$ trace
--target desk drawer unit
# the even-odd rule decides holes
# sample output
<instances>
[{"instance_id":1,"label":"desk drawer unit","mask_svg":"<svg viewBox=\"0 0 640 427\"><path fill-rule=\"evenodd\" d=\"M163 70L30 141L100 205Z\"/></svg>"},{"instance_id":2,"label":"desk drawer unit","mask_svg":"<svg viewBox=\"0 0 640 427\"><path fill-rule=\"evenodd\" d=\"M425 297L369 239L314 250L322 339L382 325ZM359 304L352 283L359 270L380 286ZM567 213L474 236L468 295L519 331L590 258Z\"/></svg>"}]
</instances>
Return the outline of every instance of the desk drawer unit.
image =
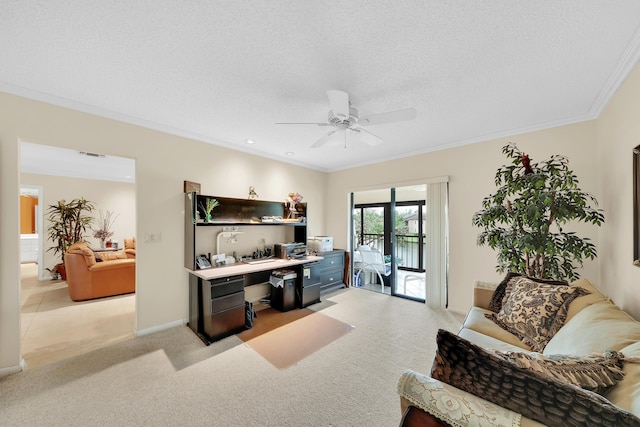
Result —
<instances>
[{"instance_id":1,"label":"desk drawer unit","mask_svg":"<svg viewBox=\"0 0 640 427\"><path fill-rule=\"evenodd\" d=\"M244 280L243 276L232 276L203 282L203 326L205 334L213 341L223 338L244 329L245 323L244 288Z\"/></svg>"},{"instance_id":2,"label":"desk drawer unit","mask_svg":"<svg viewBox=\"0 0 640 427\"><path fill-rule=\"evenodd\" d=\"M320 276L321 270L321 262L313 262L302 266L302 272L301 277L298 278L298 284L296 290L296 306L299 308L303 308L315 303L320 302L320 296L321 280Z\"/></svg>"},{"instance_id":3,"label":"desk drawer unit","mask_svg":"<svg viewBox=\"0 0 640 427\"><path fill-rule=\"evenodd\" d=\"M333 250L335 251L321 252L317 254L325 258L320 263L320 279L321 285L320 292L323 293L346 286L343 281L344 275L344 250Z\"/></svg>"}]
</instances>

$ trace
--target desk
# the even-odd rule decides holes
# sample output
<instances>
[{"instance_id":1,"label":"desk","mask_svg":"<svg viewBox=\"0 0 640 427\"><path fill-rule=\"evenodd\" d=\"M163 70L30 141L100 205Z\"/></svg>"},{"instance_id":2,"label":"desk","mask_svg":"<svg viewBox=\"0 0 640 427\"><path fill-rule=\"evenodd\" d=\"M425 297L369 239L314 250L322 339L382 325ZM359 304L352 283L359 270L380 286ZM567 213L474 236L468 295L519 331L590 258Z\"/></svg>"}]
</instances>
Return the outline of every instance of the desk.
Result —
<instances>
[{"instance_id":1,"label":"desk","mask_svg":"<svg viewBox=\"0 0 640 427\"><path fill-rule=\"evenodd\" d=\"M239 263L226 266L207 269L190 271L189 276L189 328L208 345L215 341L245 329L245 310L244 287L267 282L273 270L288 268L300 269L303 265L319 261L324 258L317 256L309 256L299 259L275 259L270 262L255 264ZM302 274L298 270L298 277L302 279Z\"/></svg>"}]
</instances>

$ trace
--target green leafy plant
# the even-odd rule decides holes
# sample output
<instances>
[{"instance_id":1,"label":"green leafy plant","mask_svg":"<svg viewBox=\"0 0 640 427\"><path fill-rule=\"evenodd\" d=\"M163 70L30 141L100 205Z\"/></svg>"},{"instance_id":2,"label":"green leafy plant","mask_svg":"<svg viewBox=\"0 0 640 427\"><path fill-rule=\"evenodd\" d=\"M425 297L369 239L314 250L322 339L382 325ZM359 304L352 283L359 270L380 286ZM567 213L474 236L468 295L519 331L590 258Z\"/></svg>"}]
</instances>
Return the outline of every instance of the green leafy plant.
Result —
<instances>
[{"instance_id":1,"label":"green leafy plant","mask_svg":"<svg viewBox=\"0 0 640 427\"><path fill-rule=\"evenodd\" d=\"M483 209L475 213L471 222L484 230L478 236L477 243L497 250L497 272L511 271L523 273L532 277L574 280L580 276L576 273L577 266L582 267L584 259L595 259L597 255L596 247L589 239L577 236L575 232L565 231L563 226L571 221L590 223L599 226L605 221L602 210L595 208L597 201L593 196L579 189L577 176L569 169L567 157L555 155L536 164L514 144L510 143L502 148L502 153L510 159L511 163L498 168L495 177L496 193L484 198L482 205Z\"/></svg>"},{"instance_id":2,"label":"green leafy plant","mask_svg":"<svg viewBox=\"0 0 640 427\"><path fill-rule=\"evenodd\" d=\"M214 208L220 205L220 203L214 198L208 198L206 204L201 203L200 201L200 206L203 211L205 214L205 222L209 222L211 219L211 213Z\"/></svg>"},{"instance_id":3,"label":"green leafy plant","mask_svg":"<svg viewBox=\"0 0 640 427\"><path fill-rule=\"evenodd\" d=\"M49 206L46 213L49 224L47 231L48 238L55 244L46 250L53 251L56 255L60 254L62 264L64 261L64 255L70 245L83 240L87 228L91 226L94 219L86 214L94 210L93 203L83 198L80 198L67 202L63 199L59 200L57 204Z\"/></svg>"}]
</instances>

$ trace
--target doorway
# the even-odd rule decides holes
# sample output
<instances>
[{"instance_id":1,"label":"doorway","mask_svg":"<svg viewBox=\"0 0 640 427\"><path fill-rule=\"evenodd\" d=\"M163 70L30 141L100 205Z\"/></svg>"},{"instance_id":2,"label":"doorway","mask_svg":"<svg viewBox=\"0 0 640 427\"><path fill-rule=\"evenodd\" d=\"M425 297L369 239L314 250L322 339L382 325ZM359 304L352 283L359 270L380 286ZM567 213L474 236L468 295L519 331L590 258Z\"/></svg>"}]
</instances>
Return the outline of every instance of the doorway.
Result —
<instances>
[{"instance_id":1,"label":"doorway","mask_svg":"<svg viewBox=\"0 0 640 427\"><path fill-rule=\"evenodd\" d=\"M125 237L133 236L135 232L136 212L135 162L130 159L115 158L117 164L129 164L126 175L130 177L115 181L99 175L99 167L82 165L87 156L74 150L21 142L21 168L20 183L21 193L34 198L37 189L38 207L33 211L36 221L34 237L37 233L37 258L21 255L21 283L20 287L21 327L21 353L28 369L85 353L121 340L132 339L135 335L136 295L132 294L75 302L70 299L66 281L52 277L47 267L51 268L59 261L59 257L47 249L53 245L47 238L47 207L62 199L70 200L83 197L95 203L96 209L91 215L98 218L99 209L115 211L120 214L114 224L115 238L122 242ZM94 246L95 240L91 231L87 229L86 240ZM108 160L103 167L111 173L123 170L108 165ZM94 163L101 159L112 160L109 156L88 159ZM46 162L38 161L38 156L46 156L52 161ZM82 174L83 170L89 170L90 174ZM52 165L54 170L47 169Z\"/></svg>"},{"instance_id":2,"label":"doorway","mask_svg":"<svg viewBox=\"0 0 640 427\"><path fill-rule=\"evenodd\" d=\"M432 183L407 185L371 190L365 190L352 193L351 240L354 278L361 269L365 276L353 285L395 296L428 303L429 305L446 307L448 250L447 237L447 212L448 183L444 180ZM381 287L379 274L368 274L363 268L362 258L360 249L377 251L384 255L384 267L379 268L385 286Z\"/></svg>"}]
</instances>

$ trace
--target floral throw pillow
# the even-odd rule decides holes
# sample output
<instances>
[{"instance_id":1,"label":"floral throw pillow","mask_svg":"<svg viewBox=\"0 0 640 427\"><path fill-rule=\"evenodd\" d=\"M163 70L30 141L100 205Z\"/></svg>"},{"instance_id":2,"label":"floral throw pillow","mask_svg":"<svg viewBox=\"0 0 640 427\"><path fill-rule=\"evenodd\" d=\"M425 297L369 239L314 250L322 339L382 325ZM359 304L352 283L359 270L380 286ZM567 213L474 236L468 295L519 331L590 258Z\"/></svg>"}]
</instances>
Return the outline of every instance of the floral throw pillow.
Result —
<instances>
[{"instance_id":1,"label":"floral throw pillow","mask_svg":"<svg viewBox=\"0 0 640 427\"><path fill-rule=\"evenodd\" d=\"M507 289L502 309L497 313L486 314L485 316L504 329L515 335L524 343L530 346L534 351L542 352L547 343L564 324L570 303L579 296L590 293L582 288L565 285L557 285L534 282L525 277L515 279L511 288Z\"/></svg>"},{"instance_id":2,"label":"floral throw pillow","mask_svg":"<svg viewBox=\"0 0 640 427\"><path fill-rule=\"evenodd\" d=\"M493 293L489 306L489 310L497 313L501 310L503 305L506 300L505 296L507 292L510 292L510 288L512 287L513 283L522 278L536 282L557 285L568 285L567 281L562 281L529 277L520 273L508 272L504 279L499 284Z\"/></svg>"}]
</instances>

